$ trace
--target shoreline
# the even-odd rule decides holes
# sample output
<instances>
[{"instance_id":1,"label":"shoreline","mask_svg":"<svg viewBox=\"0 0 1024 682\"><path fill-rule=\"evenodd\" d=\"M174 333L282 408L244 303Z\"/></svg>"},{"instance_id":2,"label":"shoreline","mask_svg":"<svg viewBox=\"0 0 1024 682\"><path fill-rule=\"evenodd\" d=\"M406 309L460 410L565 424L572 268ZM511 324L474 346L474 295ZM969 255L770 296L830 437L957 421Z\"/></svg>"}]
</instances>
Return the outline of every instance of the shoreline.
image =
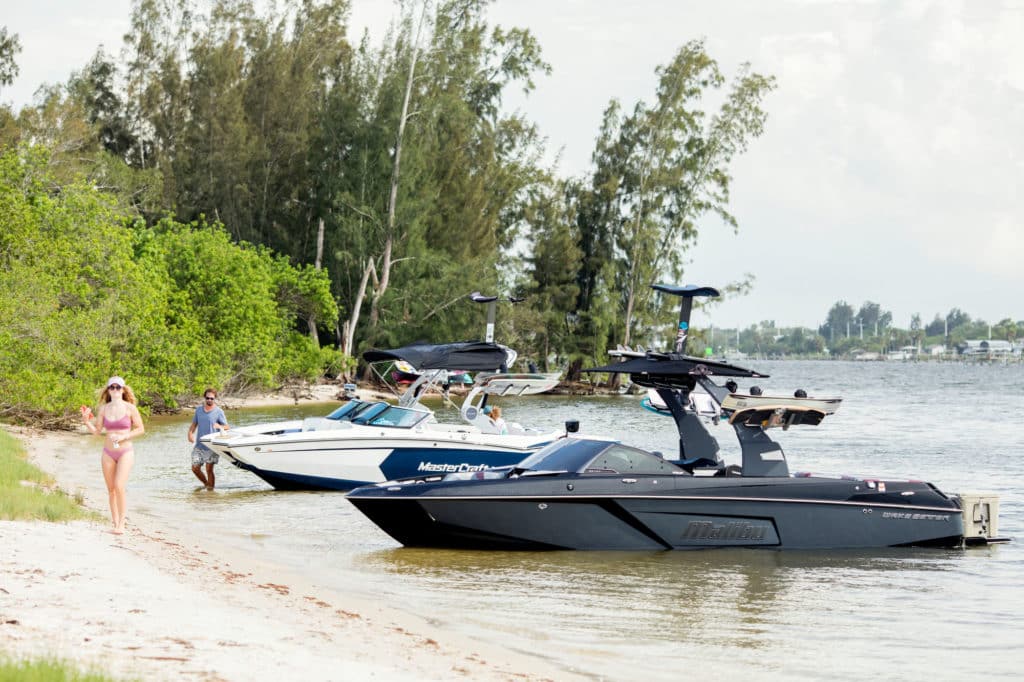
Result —
<instances>
[{"instance_id":1,"label":"shoreline","mask_svg":"<svg viewBox=\"0 0 1024 682\"><path fill-rule=\"evenodd\" d=\"M129 507L129 524L124 536L109 534L104 523L81 521L66 523L0 521L0 545L10 549L0 559L0 651L14 657L55 656L114 676L158 680L230 680L283 679L299 674L308 679L473 680L566 680L584 679L541 658L521 654L442 629L383 600L370 600L315 585L269 562L216 545L204 544L202 535L186 536L138 507ZM88 448L80 436L66 433L5 427L27 447L29 461L55 478L59 487L72 495L83 494L85 506L106 516L106 493L95 457L82 455Z\"/></svg>"}]
</instances>

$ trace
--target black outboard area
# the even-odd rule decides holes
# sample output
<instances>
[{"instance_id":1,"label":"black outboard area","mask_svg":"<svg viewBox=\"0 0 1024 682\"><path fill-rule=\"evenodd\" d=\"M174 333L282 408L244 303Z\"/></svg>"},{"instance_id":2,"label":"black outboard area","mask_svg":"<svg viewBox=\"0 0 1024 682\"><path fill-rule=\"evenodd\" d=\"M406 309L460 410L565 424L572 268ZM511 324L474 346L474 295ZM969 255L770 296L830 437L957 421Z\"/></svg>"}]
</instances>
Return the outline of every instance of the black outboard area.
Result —
<instances>
[{"instance_id":1,"label":"black outboard area","mask_svg":"<svg viewBox=\"0 0 1024 682\"><path fill-rule=\"evenodd\" d=\"M674 349L668 353L622 349L609 353L619 361L584 371L628 374L633 383L653 389L670 410L679 434L679 456L674 461L615 440L575 436L568 427L566 435L511 467L387 482L355 489L346 497L394 539L407 546L485 549L531 549L634 550L739 547L793 549L873 548L911 546L954 547L1005 541L997 536L997 496L949 496L927 482L791 474L782 447L769 436L770 429L817 425L838 409L842 399L810 397L802 390L789 397L740 392L735 379L767 378L754 370L685 354L693 298L719 295L710 287L654 285L657 292L682 298ZM742 454L742 465L725 466L718 454L719 448L690 399L695 390L708 394L738 438Z\"/></svg>"}]
</instances>

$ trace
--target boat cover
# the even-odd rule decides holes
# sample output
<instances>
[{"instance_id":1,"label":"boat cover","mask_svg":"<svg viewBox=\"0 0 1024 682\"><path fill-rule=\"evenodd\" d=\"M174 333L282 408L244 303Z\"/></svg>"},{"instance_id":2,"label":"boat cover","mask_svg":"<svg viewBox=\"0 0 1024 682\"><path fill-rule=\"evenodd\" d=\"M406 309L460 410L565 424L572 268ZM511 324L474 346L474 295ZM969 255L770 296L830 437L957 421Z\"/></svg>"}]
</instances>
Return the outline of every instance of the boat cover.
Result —
<instances>
[{"instance_id":1,"label":"boat cover","mask_svg":"<svg viewBox=\"0 0 1024 682\"><path fill-rule=\"evenodd\" d=\"M415 344L391 350L380 350L372 349L363 353L363 358L369 362L393 361L404 360L419 370L439 369L452 370L458 369L472 371L498 370L508 361L508 349L498 344L478 341L469 341L444 344Z\"/></svg>"},{"instance_id":2,"label":"boat cover","mask_svg":"<svg viewBox=\"0 0 1024 682\"><path fill-rule=\"evenodd\" d=\"M623 373L632 375L634 382L645 386L644 376L656 379L660 385L671 384L674 378L680 379L691 376L719 376L764 378L768 376L749 369L726 363L681 354L648 352L644 357L630 358L624 361L600 367L581 370L587 372Z\"/></svg>"}]
</instances>

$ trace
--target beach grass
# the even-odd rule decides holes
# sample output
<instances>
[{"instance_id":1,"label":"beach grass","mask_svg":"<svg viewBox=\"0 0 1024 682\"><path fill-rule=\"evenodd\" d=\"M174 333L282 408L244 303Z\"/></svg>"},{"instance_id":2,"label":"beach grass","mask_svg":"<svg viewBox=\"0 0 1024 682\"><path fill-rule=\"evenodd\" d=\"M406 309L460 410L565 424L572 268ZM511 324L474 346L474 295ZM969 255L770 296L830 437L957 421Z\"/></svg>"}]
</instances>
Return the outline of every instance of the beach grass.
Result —
<instances>
[{"instance_id":1,"label":"beach grass","mask_svg":"<svg viewBox=\"0 0 1024 682\"><path fill-rule=\"evenodd\" d=\"M0 682L114 682L115 678L97 672L82 672L70 664L56 659L37 659L20 661L0 660Z\"/></svg>"},{"instance_id":2,"label":"beach grass","mask_svg":"<svg viewBox=\"0 0 1024 682\"><path fill-rule=\"evenodd\" d=\"M24 448L20 441L5 430L0 429L0 519L21 520L68 521L80 519L99 519L98 515L82 506L80 499L76 500L57 487L51 477L28 462Z\"/></svg>"}]
</instances>

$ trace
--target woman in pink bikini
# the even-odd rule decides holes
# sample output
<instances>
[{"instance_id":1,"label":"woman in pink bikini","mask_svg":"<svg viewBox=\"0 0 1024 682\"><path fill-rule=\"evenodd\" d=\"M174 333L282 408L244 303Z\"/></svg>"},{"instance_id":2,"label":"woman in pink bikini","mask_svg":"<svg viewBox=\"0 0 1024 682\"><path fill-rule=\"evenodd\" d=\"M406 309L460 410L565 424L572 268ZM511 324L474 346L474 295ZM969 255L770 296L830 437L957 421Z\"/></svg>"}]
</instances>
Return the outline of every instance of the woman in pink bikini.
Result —
<instances>
[{"instance_id":1,"label":"woman in pink bikini","mask_svg":"<svg viewBox=\"0 0 1024 682\"><path fill-rule=\"evenodd\" d=\"M131 439L144 433L145 429L137 407L134 394L121 377L115 376L109 379L101 394L97 413L94 417L91 408L83 405L80 409L85 426L95 435L105 434L105 441L101 458L102 468L108 491L111 514L114 526L113 533L120 534L124 532L126 505L125 485L134 463L134 454Z\"/></svg>"}]
</instances>

